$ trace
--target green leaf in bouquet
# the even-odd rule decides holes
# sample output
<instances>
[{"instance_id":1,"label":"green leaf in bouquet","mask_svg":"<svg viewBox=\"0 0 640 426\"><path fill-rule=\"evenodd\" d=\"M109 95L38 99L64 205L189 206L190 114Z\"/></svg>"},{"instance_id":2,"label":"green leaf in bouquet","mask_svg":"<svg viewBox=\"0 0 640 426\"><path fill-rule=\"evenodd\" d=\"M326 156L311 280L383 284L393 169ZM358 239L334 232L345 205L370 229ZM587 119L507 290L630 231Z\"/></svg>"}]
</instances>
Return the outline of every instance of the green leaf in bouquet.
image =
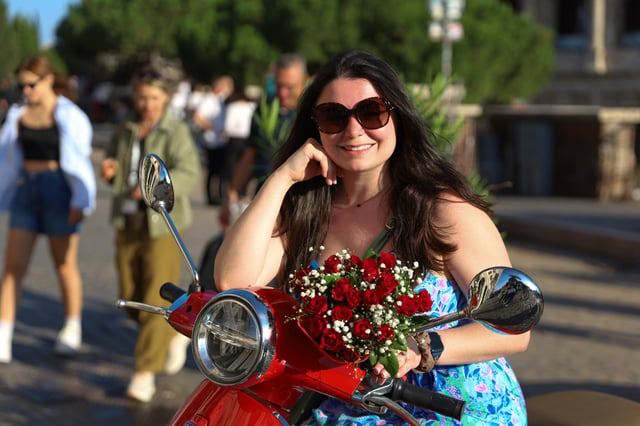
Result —
<instances>
[{"instance_id":1,"label":"green leaf in bouquet","mask_svg":"<svg viewBox=\"0 0 640 426\"><path fill-rule=\"evenodd\" d=\"M396 355L394 351L388 351L380 356L379 361L380 363L390 375L391 377L395 377L398 373L399 369L399 362Z\"/></svg>"},{"instance_id":2,"label":"green leaf in bouquet","mask_svg":"<svg viewBox=\"0 0 640 426\"><path fill-rule=\"evenodd\" d=\"M372 366L374 366L378 361L378 357L375 351L371 351L368 358L371 365Z\"/></svg>"},{"instance_id":3,"label":"green leaf in bouquet","mask_svg":"<svg viewBox=\"0 0 640 426\"><path fill-rule=\"evenodd\" d=\"M407 351L407 347L406 340L402 341L398 340L394 340L391 346L392 349L403 351Z\"/></svg>"}]
</instances>

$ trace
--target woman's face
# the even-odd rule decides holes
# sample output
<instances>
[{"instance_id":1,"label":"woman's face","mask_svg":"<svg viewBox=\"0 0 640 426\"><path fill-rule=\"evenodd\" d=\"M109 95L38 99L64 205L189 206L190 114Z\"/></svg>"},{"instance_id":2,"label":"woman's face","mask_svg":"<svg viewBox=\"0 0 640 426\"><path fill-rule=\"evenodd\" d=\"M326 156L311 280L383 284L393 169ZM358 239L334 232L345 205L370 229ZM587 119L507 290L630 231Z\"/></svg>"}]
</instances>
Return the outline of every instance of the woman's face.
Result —
<instances>
[{"instance_id":1,"label":"woman's face","mask_svg":"<svg viewBox=\"0 0 640 426\"><path fill-rule=\"evenodd\" d=\"M321 142L327 154L331 159L344 173L377 170L381 170L393 153L396 146L396 133L393 113L387 113L391 116L385 126L375 129L366 129L351 113L345 128L337 133L331 134L319 131ZM365 79L355 79L337 78L324 87L315 105L332 102L340 104L350 110L362 101L369 98L379 97L380 95L371 83Z\"/></svg>"},{"instance_id":2,"label":"woman's face","mask_svg":"<svg viewBox=\"0 0 640 426\"><path fill-rule=\"evenodd\" d=\"M169 100L169 95L161 88L153 85L145 84L141 84L136 89L134 98L136 109L142 120L148 120L155 121L159 120L162 115Z\"/></svg>"},{"instance_id":3,"label":"woman's face","mask_svg":"<svg viewBox=\"0 0 640 426\"><path fill-rule=\"evenodd\" d=\"M53 76L49 74L42 77L30 71L20 71L17 76L19 89L25 97L27 103L32 104L37 104L41 102L43 98L53 93L52 88L52 80Z\"/></svg>"}]
</instances>

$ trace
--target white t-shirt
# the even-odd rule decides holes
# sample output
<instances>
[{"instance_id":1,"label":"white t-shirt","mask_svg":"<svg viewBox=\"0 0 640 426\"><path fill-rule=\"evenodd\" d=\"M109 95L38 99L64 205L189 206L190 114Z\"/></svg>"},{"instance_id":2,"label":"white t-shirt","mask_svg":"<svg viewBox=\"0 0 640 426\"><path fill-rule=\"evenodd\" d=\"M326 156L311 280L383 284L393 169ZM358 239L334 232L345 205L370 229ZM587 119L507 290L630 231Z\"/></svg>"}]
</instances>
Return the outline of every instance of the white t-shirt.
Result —
<instances>
[{"instance_id":1,"label":"white t-shirt","mask_svg":"<svg viewBox=\"0 0 640 426\"><path fill-rule=\"evenodd\" d=\"M218 96L212 93L207 93L204 96L196 111L197 114L202 116L210 122L213 130L206 130L203 134L203 144L208 148L217 148L223 146L225 143L223 136L225 117L224 104L222 99Z\"/></svg>"},{"instance_id":2,"label":"white t-shirt","mask_svg":"<svg viewBox=\"0 0 640 426\"><path fill-rule=\"evenodd\" d=\"M224 131L229 138L245 139L249 137L251 125L251 120L256 107L256 103L245 100L238 100L228 104L225 109L225 116Z\"/></svg>"}]
</instances>

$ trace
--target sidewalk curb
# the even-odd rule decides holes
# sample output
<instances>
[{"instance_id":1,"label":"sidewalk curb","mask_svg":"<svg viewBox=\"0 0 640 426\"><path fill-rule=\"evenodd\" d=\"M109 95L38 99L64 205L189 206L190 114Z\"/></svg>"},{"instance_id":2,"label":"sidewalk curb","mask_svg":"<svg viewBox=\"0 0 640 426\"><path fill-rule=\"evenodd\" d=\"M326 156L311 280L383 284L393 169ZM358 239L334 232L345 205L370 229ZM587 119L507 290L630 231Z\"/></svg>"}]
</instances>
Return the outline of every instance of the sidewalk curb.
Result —
<instances>
[{"instance_id":1,"label":"sidewalk curb","mask_svg":"<svg viewBox=\"0 0 640 426\"><path fill-rule=\"evenodd\" d=\"M525 218L506 214L498 214L498 227L507 234L507 242L510 237L524 239L569 249L577 250L581 252L609 258L625 262L638 262L640 255L640 236L624 231L607 228L588 227L557 221L541 220L530 217Z\"/></svg>"}]
</instances>

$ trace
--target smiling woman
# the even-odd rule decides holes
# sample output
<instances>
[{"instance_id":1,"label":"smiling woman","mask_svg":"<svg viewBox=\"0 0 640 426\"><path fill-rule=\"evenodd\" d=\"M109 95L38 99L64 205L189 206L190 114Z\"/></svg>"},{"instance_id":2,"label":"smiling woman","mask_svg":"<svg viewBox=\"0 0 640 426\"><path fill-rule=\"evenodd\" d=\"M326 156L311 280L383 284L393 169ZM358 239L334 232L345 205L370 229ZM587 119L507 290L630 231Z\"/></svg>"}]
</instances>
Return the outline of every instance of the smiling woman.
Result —
<instances>
[{"instance_id":1,"label":"smiling woman","mask_svg":"<svg viewBox=\"0 0 640 426\"><path fill-rule=\"evenodd\" d=\"M249 206L227 234L218 253L214 273L218 290L265 286L275 279L277 287L286 288L287 278L302 266L323 265L332 255L346 251L361 258L372 248L418 262L424 278L407 290L418 295L426 290L433 298L433 305L414 313L440 317L457 312L468 306L466 295L476 274L493 266L511 264L502 239L490 217L488 206L474 193L465 177L433 147L429 131L398 75L386 62L364 51L350 51L335 56L317 72L302 96L291 133L275 160L275 168ZM504 356L526 350L529 339L528 332L521 335L500 335L475 322L460 321L437 328L436 332L409 337L397 363L374 362L372 373L378 383L394 376L421 387L465 399L468 403L461 424L527 424L523 394L513 371ZM390 414L377 416L330 398L316 408L305 424L405 424L402 420ZM423 424L441 420L437 414L415 407L408 408ZM385 283L376 280L370 287L380 292ZM302 301L310 295L300 292Z\"/></svg>"}]
</instances>

